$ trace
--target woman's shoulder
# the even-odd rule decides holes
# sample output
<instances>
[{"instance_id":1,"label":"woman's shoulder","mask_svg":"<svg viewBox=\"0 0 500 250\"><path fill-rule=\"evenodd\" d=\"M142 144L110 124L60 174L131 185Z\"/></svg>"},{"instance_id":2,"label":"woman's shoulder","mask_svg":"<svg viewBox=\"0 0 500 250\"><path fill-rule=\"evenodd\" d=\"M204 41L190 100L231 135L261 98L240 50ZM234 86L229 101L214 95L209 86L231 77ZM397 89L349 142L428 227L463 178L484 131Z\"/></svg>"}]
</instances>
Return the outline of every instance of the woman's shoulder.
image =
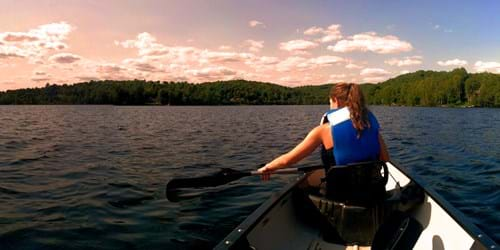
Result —
<instances>
[{"instance_id":1,"label":"woman's shoulder","mask_svg":"<svg viewBox=\"0 0 500 250\"><path fill-rule=\"evenodd\" d=\"M328 134L330 133L330 127L329 123L326 123L319 125L313 128L310 132L310 133L318 136L323 137L325 133Z\"/></svg>"}]
</instances>

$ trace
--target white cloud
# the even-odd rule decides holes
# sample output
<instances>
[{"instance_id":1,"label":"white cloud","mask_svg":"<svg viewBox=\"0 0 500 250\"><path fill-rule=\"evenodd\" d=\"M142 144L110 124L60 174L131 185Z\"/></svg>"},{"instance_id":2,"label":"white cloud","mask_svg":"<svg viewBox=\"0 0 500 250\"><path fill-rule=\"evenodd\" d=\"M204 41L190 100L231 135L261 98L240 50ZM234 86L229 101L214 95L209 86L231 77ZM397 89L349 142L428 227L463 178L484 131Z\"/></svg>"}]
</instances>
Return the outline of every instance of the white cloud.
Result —
<instances>
[{"instance_id":1,"label":"white cloud","mask_svg":"<svg viewBox=\"0 0 500 250\"><path fill-rule=\"evenodd\" d=\"M310 41L304 40L290 40L292 41L284 42L280 43L279 48L282 50L288 51L295 54L302 54L307 53L307 49L308 50L318 47L318 44Z\"/></svg>"},{"instance_id":2,"label":"white cloud","mask_svg":"<svg viewBox=\"0 0 500 250\"><path fill-rule=\"evenodd\" d=\"M260 57L256 56L250 58L244 62L247 66L253 69L261 74L261 72L268 71L272 71L276 69L276 65L280 62L279 58L275 57L264 56Z\"/></svg>"},{"instance_id":3,"label":"white cloud","mask_svg":"<svg viewBox=\"0 0 500 250\"><path fill-rule=\"evenodd\" d=\"M303 57L293 56L280 61L276 66L276 70L280 72L288 72L292 70L292 69L301 68L305 68L303 67L307 65L307 59ZM298 66L301 65L300 67Z\"/></svg>"},{"instance_id":4,"label":"white cloud","mask_svg":"<svg viewBox=\"0 0 500 250\"><path fill-rule=\"evenodd\" d=\"M383 69L377 68L364 68L360 73L361 76L383 76L390 75L391 73Z\"/></svg>"},{"instance_id":5,"label":"white cloud","mask_svg":"<svg viewBox=\"0 0 500 250\"><path fill-rule=\"evenodd\" d=\"M336 56L318 56L320 57L312 58L308 61L313 64L320 65L331 65L345 61L344 60L344 59L340 57Z\"/></svg>"},{"instance_id":6,"label":"white cloud","mask_svg":"<svg viewBox=\"0 0 500 250\"><path fill-rule=\"evenodd\" d=\"M500 63L498 62L487 62L477 61L474 66L475 66L475 70L478 72L485 72L500 73Z\"/></svg>"},{"instance_id":7,"label":"white cloud","mask_svg":"<svg viewBox=\"0 0 500 250\"><path fill-rule=\"evenodd\" d=\"M262 57L258 57L258 62L259 62L266 65L271 65L275 64L279 62L279 59L276 57L272 57L264 56Z\"/></svg>"},{"instance_id":8,"label":"white cloud","mask_svg":"<svg viewBox=\"0 0 500 250\"><path fill-rule=\"evenodd\" d=\"M254 56L249 58L247 59L249 60L245 60L245 64L246 64L252 67L254 66L259 67L263 65L274 65L278 63L279 61L280 60L276 57L262 56L263 57Z\"/></svg>"},{"instance_id":9,"label":"white cloud","mask_svg":"<svg viewBox=\"0 0 500 250\"><path fill-rule=\"evenodd\" d=\"M308 71L316 69L320 67L325 67L344 62L346 60L337 56L331 56L321 56L313 58L308 59L303 57L296 56L292 56L280 61L281 62L277 63L275 69L279 72L302 71Z\"/></svg>"},{"instance_id":10,"label":"white cloud","mask_svg":"<svg viewBox=\"0 0 500 250\"><path fill-rule=\"evenodd\" d=\"M81 57L77 55L69 53L60 53L58 54L52 55L49 59L49 61L62 64L70 64L75 62L81 59Z\"/></svg>"},{"instance_id":11,"label":"white cloud","mask_svg":"<svg viewBox=\"0 0 500 250\"><path fill-rule=\"evenodd\" d=\"M379 82L385 80L391 76L393 74L392 73L383 69L377 68L364 68L360 73L360 74L363 78L363 81L368 82Z\"/></svg>"},{"instance_id":12,"label":"white cloud","mask_svg":"<svg viewBox=\"0 0 500 250\"><path fill-rule=\"evenodd\" d=\"M252 52L259 52L264 46L264 41L260 41L252 40L249 39L244 42L244 46L248 47L248 50Z\"/></svg>"},{"instance_id":13,"label":"white cloud","mask_svg":"<svg viewBox=\"0 0 500 250\"><path fill-rule=\"evenodd\" d=\"M418 65L422 64L422 57L420 56L412 56L410 57L406 57L402 59L392 58L388 60L385 61L385 63L392 66L396 66L400 67L407 66Z\"/></svg>"},{"instance_id":14,"label":"white cloud","mask_svg":"<svg viewBox=\"0 0 500 250\"><path fill-rule=\"evenodd\" d=\"M342 38L341 31L340 33L340 28L341 26L337 24L331 24L325 31L325 36L324 36L319 40L323 43L334 41Z\"/></svg>"},{"instance_id":15,"label":"white cloud","mask_svg":"<svg viewBox=\"0 0 500 250\"><path fill-rule=\"evenodd\" d=\"M246 65L250 61L259 61L258 57L250 53L240 53L229 51L216 51L205 49L200 49L195 47L167 46L157 42L156 38L147 33L142 33L137 36L137 39L124 41L125 42L114 42L126 48L138 48L138 58L130 58L123 60L123 65L130 76L146 76L153 79L178 80L197 82L216 80L224 80L231 79L243 73L227 66L229 64L235 67ZM246 41L247 45L254 50L259 49L263 47L263 41Z\"/></svg>"},{"instance_id":16,"label":"white cloud","mask_svg":"<svg viewBox=\"0 0 500 250\"><path fill-rule=\"evenodd\" d=\"M26 57L26 56L22 50L16 47L12 46L1 46L0 44L0 59L15 58L22 58Z\"/></svg>"},{"instance_id":17,"label":"white cloud","mask_svg":"<svg viewBox=\"0 0 500 250\"><path fill-rule=\"evenodd\" d=\"M156 38L147 32L143 32L138 35L136 40L128 40L121 42L115 41L115 45L120 45L125 48L138 48L140 56L161 56L169 53L169 49L165 46L156 42Z\"/></svg>"},{"instance_id":18,"label":"white cloud","mask_svg":"<svg viewBox=\"0 0 500 250\"><path fill-rule=\"evenodd\" d=\"M58 23L52 23L39 26L26 32L6 32L0 33L0 58L13 57L24 57L28 58L30 63L40 62L44 56L53 51L62 50L68 48L68 45L64 42L67 38L68 34L75 28L64 21Z\"/></svg>"},{"instance_id":19,"label":"white cloud","mask_svg":"<svg viewBox=\"0 0 500 250\"><path fill-rule=\"evenodd\" d=\"M351 62L349 63L345 66L347 69L359 69L363 68L362 66L355 64Z\"/></svg>"},{"instance_id":20,"label":"white cloud","mask_svg":"<svg viewBox=\"0 0 500 250\"><path fill-rule=\"evenodd\" d=\"M259 27L264 28L266 27L265 24L259 21L255 20L251 20L251 22L250 20L248 24L249 26L250 27L255 28Z\"/></svg>"},{"instance_id":21,"label":"white cloud","mask_svg":"<svg viewBox=\"0 0 500 250\"><path fill-rule=\"evenodd\" d=\"M357 34L344 40L339 41L333 46L328 46L328 49L336 52L369 51L376 53L382 54L397 53L410 51L413 49L412 45L408 42L400 40L397 36L379 36L374 32L368 32L366 33Z\"/></svg>"},{"instance_id":22,"label":"white cloud","mask_svg":"<svg viewBox=\"0 0 500 250\"><path fill-rule=\"evenodd\" d=\"M324 33L324 29L319 27L318 27L315 26L311 27L305 31L304 32L305 35L313 35L322 34Z\"/></svg>"},{"instance_id":23,"label":"white cloud","mask_svg":"<svg viewBox=\"0 0 500 250\"><path fill-rule=\"evenodd\" d=\"M341 39L342 37L340 30L341 25L337 24L333 24L331 25L325 29L320 27L316 27L316 26L311 27L305 31L304 32L305 35L317 35L319 34L323 35L319 40L318 38L318 42L325 43Z\"/></svg>"},{"instance_id":24,"label":"white cloud","mask_svg":"<svg viewBox=\"0 0 500 250\"><path fill-rule=\"evenodd\" d=\"M437 64L441 66L464 66L468 64L469 63L465 60L455 59L451 60L443 61L438 61Z\"/></svg>"}]
</instances>

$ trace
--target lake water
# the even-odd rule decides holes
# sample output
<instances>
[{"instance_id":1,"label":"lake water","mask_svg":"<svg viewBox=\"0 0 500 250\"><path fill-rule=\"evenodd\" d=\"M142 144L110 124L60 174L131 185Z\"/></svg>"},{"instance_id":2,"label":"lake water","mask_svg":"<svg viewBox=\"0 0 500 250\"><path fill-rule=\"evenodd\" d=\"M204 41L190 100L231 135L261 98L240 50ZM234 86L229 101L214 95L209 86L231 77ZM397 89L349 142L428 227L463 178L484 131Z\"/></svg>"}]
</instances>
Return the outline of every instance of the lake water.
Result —
<instances>
[{"instance_id":1,"label":"lake water","mask_svg":"<svg viewBox=\"0 0 500 250\"><path fill-rule=\"evenodd\" d=\"M165 199L165 185L172 177L201 175L215 172L222 167L244 170L251 170L290 149L303 138L310 129L317 124L327 106L236 106L190 107L153 106L135 107L98 106L0 106L0 249L198 249L211 248L274 192L280 189L294 177L288 176L274 176L270 182L262 183L258 177L243 178L225 186L198 191L194 198L175 203ZM400 107L371 107L378 119L393 161L419 176L495 240L500 242L500 109L467 109ZM319 164L319 156L317 151L302 162L306 164Z\"/></svg>"}]
</instances>

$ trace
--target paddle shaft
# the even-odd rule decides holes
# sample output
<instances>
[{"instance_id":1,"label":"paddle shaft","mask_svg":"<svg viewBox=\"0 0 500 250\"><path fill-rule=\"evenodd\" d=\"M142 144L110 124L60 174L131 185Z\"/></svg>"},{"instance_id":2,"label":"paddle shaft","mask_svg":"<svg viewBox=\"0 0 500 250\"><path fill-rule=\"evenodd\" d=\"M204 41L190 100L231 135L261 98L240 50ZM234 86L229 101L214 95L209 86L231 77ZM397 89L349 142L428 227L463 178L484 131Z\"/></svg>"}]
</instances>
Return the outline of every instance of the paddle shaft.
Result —
<instances>
[{"instance_id":1,"label":"paddle shaft","mask_svg":"<svg viewBox=\"0 0 500 250\"><path fill-rule=\"evenodd\" d=\"M323 166L319 165L317 166L301 167L293 168L289 168L279 169L272 172L270 173L273 174L293 174L299 172L307 172L323 168ZM261 175L261 173L257 171L251 171L250 174L253 175Z\"/></svg>"},{"instance_id":2,"label":"paddle shaft","mask_svg":"<svg viewBox=\"0 0 500 250\"><path fill-rule=\"evenodd\" d=\"M262 175L258 171L244 172L239 171L230 169L222 169L221 171L213 175L208 176L185 178L179 178L173 179L168 183L166 188L167 192L170 192L180 188L189 188L212 187L222 185L230 182L247 176L256 175ZM310 167L303 167L280 169L272 172L271 174L292 174L300 172L306 172L321 168L324 166L312 166Z\"/></svg>"}]
</instances>

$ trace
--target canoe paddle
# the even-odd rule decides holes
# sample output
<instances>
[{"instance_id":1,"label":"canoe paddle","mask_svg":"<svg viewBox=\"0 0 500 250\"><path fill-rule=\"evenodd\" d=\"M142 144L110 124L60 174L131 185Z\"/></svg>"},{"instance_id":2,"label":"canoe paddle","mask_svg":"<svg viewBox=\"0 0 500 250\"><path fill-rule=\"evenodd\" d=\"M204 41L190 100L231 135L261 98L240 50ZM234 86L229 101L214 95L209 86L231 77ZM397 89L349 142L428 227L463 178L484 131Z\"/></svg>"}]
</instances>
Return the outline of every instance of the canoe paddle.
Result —
<instances>
[{"instance_id":1,"label":"canoe paddle","mask_svg":"<svg viewBox=\"0 0 500 250\"><path fill-rule=\"evenodd\" d=\"M231 169L227 168L223 168L218 172L208 176L197 177L187 178L176 178L169 181L166 186L166 193L167 199L172 200L173 197L175 201L176 194L180 189L185 188L194 188L213 187L223 185L247 176L260 175L259 171L251 171L245 172ZM317 166L310 166L293 168L279 169L273 172L272 174L292 174L300 172L307 172L323 168L323 165Z\"/></svg>"}]
</instances>

